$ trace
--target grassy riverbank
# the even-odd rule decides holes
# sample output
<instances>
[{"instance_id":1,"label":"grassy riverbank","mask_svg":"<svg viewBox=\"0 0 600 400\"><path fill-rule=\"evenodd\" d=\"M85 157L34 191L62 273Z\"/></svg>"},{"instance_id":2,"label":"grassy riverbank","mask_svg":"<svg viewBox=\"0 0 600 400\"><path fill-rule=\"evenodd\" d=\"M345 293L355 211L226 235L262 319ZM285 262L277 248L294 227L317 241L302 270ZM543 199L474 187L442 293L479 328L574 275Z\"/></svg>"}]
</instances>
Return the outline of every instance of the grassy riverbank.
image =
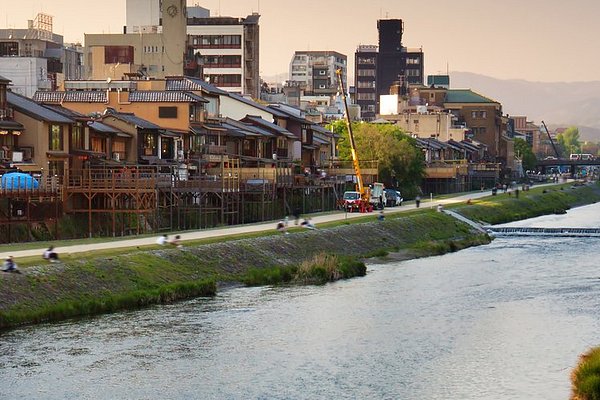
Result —
<instances>
[{"instance_id":1,"label":"grassy riverbank","mask_svg":"<svg viewBox=\"0 0 600 400\"><path fill-rule=\"evenodd\" d=\"M600 399L600 347L591 350L587 353L581 356L578 365L571 375L572 385L573 387L571 400L596 400Z\"/></svg>"},{"instance_id":2,"label":"grassy riverbank","mask_svg":"<svg viewBox=\"0 0 600 400\"><path fill-rule=\"evenodd\" d=\"M489 242L490 238L447 215L421 208L413 212L388 215L385 221L376 221L374 214L360 220L347 220L325 224L317 230L294 229L287 235L268 233L251 235L244 238L221 238L186 244L184 248L136 249L73 255L59 264L39 265L35 262L21 264L23 274L0 274L0 328L134 308L194 297L215 295L219 283L239 282L248 285L279 284L321 284L330 281L364 275L367 270L362 260L369 257L381 257L393 252L397 260L445 253ZM531 192L516 199L499 196L455 208L461 213L476 219L493 216L496 220L513 220L515 215L526 217L548 213L548 203L553 204L551 211L600 200L597 188L586 187ZM529 210L527 215L513 211L522 204Z\"/></svg>"}]
</instances>

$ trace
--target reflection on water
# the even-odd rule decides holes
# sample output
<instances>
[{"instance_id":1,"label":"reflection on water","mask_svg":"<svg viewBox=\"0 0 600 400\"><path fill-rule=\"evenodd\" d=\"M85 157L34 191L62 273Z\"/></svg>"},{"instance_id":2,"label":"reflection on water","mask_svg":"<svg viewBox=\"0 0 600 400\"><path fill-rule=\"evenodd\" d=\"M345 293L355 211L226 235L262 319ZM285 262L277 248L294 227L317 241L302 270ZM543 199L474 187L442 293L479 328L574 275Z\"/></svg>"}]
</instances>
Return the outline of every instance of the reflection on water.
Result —
<instances>
[{"instance_id":1,"label":"reflection on water","mask_svg":"<svg viewBox=\"0 0 600 400\"><path fill-rule=\"evenodd\" d=\"M367 277L318 287L266 288L240 288L223 291L215 299L198 299L182 303L76 321L19 329L3 334L0 343L1 398L96 399L130 398L135 399L292 399L336 398L341 399L567 399L569 394L569 374L580 353L599 343L600 275L595 261L600 239L515 237L496 239L492 244L443 256L400 263L371 264ZM597 205L558 217L553 223L564 227L576 212L586 214L582 220L597 219Z\"/></svg>"}]
</instances>

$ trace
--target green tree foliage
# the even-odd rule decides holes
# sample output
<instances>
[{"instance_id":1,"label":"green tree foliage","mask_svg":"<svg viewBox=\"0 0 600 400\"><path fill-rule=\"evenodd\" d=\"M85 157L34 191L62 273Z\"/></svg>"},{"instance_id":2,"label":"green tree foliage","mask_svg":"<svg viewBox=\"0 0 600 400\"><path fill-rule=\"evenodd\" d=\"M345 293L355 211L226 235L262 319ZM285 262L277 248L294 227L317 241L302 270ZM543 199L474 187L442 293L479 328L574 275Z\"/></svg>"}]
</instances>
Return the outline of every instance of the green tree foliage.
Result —
<instances>
[{"instance_id":1,"label":"green tree foliage","mask_svg":"<svg viewBox=\"0 0 600 400\"><path fill-rule=\"evenodd\" d=\"M514 143L514 151L516 156L522 159L522 164L523 170L533 170L537 161L536 157L533 152L531 146L528 142L524 140L519 138L515 138Z\"/></svg>"},{"instance_id":2,"label":"green tree foliage","mask_svg":"<svg viewBox=\"0 0 600 400\"><path fill-rule=\"evenodd\" d=\"M580 136L578 128L573 126L568 128L564 132L557 134L557 140L560 146L564 151L565 156L567 157L571 154L577 153L581 153L581 147Z\"/></svg>"},{"instance_id":3,"label":"green tree foliage","mask_svg":"<svg viewBox=\"0 0 600 400\"><path fill-rule=\"evenodd\" d=\"M377 160L378 166L379 180L389 187L399 187L407 194L415 192L425 173L425 167L423 154L416 146L416 141L401 131L400 127L388 124L353 123L352 128L360 161ZM351 160L351 153L346 124L342 120L332 123L334 131L343 138L339 142L339 154L341 160Z\"/></svg>"}]
</instances>

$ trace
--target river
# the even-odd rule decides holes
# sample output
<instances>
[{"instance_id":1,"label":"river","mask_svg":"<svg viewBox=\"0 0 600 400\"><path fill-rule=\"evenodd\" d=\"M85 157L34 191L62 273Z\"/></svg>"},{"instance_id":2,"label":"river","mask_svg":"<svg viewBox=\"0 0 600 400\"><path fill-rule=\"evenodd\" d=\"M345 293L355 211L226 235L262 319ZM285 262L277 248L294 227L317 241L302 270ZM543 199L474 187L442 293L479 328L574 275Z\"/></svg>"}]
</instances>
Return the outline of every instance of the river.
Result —
<instances>
[{"instance_id":1,"label":"river","mask_svg":"<svg viewBox=\"0 0 600 400\"><path fill-rule=\"evenodd\" d=\"M400 262L370 263L367 276L317 287L264 288L235 288L221 291L214 299L199 299L141 310L13 330L0 335L0 399L399 399L568 399L570 391L569 375L580 353L600 343L600 277L597 260L600 238L500 237L487 245L437 257ZM528 226L600 226L600 204L573 209L565 215L543 217L517 223Z\"/></svg>"}]
</instances>

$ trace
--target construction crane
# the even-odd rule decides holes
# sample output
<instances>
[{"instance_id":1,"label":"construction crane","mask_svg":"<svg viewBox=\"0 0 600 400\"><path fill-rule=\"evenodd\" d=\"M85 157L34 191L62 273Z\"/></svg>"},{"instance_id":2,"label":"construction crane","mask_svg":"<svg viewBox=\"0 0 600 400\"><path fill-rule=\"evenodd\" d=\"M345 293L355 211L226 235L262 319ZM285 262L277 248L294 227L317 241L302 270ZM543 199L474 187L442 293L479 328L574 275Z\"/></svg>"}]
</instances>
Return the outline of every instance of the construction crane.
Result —
<instances>
[{"instance_id":1,"label":"construction crane","mask_svg":"<svg viewBox=\"0 0 600 400\"><path fill-rule=\"evenodd\" d=\"M554 151L557 158L558 159L560 159L560 156L558 151L546 125L544 121L542 120L541 122L546 132Z\"/></svg>"},{"instance_id":2,"label":"construction crane","mask_svg":"<svg viewBox=\"0 0 600 400\"><path fill-rule=\"evenodd\" d=\"M349 114L349 110L347 102L345 86L342 77L342 70L337 68L336 73L338 81L339 90L341 94L344 106L345 117L348 133L353 166L356 177L356 191L360 197L358 198L352 199L352 194L348 192L344 193L345 208L350 208L357 207L360 212L372 211L372 206L370 200L370 189L365 187L362 176L352 128Z\"/></svg>"}]
</instances>

